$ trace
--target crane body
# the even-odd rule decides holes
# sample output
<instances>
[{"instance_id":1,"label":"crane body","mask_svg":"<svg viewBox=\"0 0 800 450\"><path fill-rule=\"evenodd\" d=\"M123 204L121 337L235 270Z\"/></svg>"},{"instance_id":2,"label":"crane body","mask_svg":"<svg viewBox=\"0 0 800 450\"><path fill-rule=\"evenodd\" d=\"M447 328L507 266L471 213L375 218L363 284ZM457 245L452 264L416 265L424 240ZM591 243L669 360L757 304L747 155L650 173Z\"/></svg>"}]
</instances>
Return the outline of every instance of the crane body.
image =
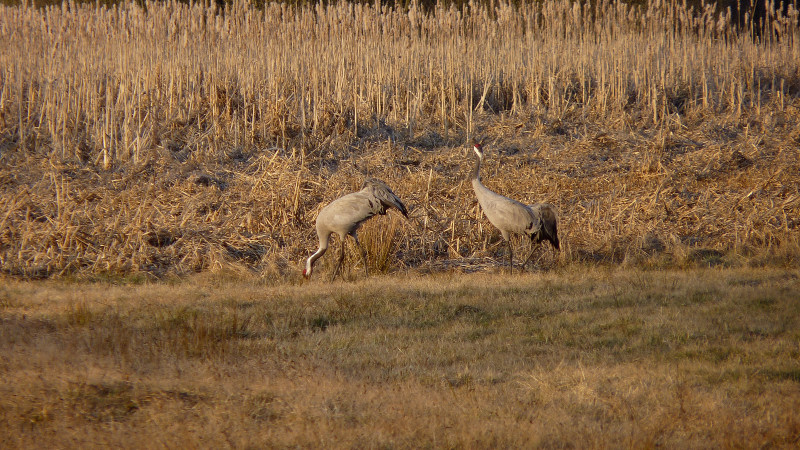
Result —
<instances>
[{"instance_id":1,"label":"crane body","mask_svg":"<svg viewBox=\"0 0 800 450\"><path fill-rule=\"evenodd\" d=\"M501 235L507 246L510 271L513 271L513 251L510 238L512 233L528 236L531 240L537 243L547 239L556 249L560 248L557 230L558 217L554 207L547 203L539 203L529 206L515 200L499 194L484 186L480 177L480 169L483 158L482 145L477 143L472 146L477 158L476 163L470 175L472 186L482 210L492 225L499 229ZM524 267L530 259L535 249L533 249L521 266Z\"/></svg>"},{"instance_id":2,"label":"crane body","mask_svg":"<svg viewBox=\"0 0 800 450\"><path fill-rule=\"evenodd\" d=\"M385 215L388 208L395 208L408 218L407 209L403 203L383 181L369 177L364 183L360 191L348 194L333 201L321 210L316 220L316 229L319 242L318 250L307 259L303 273L304 277L309 278L313 271L314 263L328 250L331 235L336 234L340 237L341 245L339 260L331 278L332 281L338 273L344 260L344 250L345 240L348 235L353 237L361 255L364 265L365 275L368 275L366 252L358 241L357 230L368 219L376 215Z\"/></svg>"}]
</instances>

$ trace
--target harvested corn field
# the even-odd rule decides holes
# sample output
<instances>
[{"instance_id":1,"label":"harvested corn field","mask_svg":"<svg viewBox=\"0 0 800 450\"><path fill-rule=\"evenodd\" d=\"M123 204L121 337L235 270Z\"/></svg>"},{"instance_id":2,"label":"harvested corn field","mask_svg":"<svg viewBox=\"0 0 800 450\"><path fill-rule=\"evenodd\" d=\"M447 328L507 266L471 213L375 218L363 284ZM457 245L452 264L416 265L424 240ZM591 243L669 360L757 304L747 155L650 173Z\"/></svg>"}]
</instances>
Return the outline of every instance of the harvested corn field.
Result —
<instances>
[{"instance_id":1,"label":"harvested corn field","mask_svg":"<svg viewBox=\"0 0 800 450\"><path fill-rule=\"evenodd\" d=\"M22 278L136 276L156 277L222 270L286 279L299 277L303 261L317 246L312 224L322 204L358 188L366 176L384 179L410 208L408 222L393 214L370 221L360 233L374 271L429 271L491 267L503 257L502 239L481 213L466 177L472 163L468 142L481 139L488 154L482 177L489 188L527 203L549 201L560 210L563 252L541 251L534 263L539 267L573 264L629 264L645 267L794 264L800 252L800 50L796 10L775 11L766 26L734 25L727 14L658 0L645 7L603 2L583 6L559 0L533 5L508 4L394 8L340 2L335 5L303 6L270 3L260 8L238 1L224 7L172 2L123 2L112 7L69 3L46 7L0 5L0 270Z\"/></svg>"}]
</instances>

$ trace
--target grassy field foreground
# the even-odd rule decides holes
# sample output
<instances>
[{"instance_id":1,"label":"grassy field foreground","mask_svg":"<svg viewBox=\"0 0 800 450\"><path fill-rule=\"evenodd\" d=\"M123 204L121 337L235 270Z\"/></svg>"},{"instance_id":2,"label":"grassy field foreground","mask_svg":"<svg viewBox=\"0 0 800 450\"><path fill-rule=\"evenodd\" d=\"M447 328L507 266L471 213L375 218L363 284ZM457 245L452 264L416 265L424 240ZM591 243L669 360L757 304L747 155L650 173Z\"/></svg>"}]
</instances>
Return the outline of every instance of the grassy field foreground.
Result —
<instances>
[{"instance_id":1,"label":"grassy field foreground","mask_svg":"<svg viewBox=\"0 0 800 450\"><path fill-rule=\"evenodd\" d=\"M573 268L525 275L461 274L386 276L352 282L267 285L261 281L206 275L174 283L126 285L4 280L0 289L0 448L106 447L255 447L292 445L322 447L652 447L737 447L796 446L800 440L800 272L783 269L700 269L688 271L646 271Z\"/></svg>"}]
</instances>

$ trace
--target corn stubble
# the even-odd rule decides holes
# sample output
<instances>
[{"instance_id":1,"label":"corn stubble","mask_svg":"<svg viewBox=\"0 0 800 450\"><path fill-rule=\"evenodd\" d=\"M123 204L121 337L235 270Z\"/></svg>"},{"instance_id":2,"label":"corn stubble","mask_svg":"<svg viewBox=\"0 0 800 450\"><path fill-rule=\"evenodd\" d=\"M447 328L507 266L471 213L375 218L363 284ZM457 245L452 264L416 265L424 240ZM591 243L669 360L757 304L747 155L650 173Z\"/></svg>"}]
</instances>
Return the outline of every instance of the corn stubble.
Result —
<instances>
[{"instance_id":1,"label":"corn stubble","mask_svg":"<svg viewBox=\"0 0 800 450\"><path fill-rule=\"evenodd\" d=\"M345 3L296 7L272 3L259 10L239 1L225 8L169 2L122 3L112 8L71 3L45 8L0 6L0 266L4 273L22 277L164 275L216 270L258 274L275 279L298 278L302 259L316 246L312 223L321 205L358 187L365 176L384 178L411 208L411 219L402 225L381 217L364 229L374 270L480 268L503 253L498 234L484 219L464 178L471 162L463 144L474 138L483 139L489 154L483 177L490 188L529 203L546 200L561 210L562 255L544 249L536 264L605 263L666 267L718 264L793 265L799 250L800 49L796 10L774 11L766 30L749 23L735 29L726 15L655 0L648 8L601 2L595 7L552 0L536 5L509 5L395 9Z\"/></svg>"}]
</instances>

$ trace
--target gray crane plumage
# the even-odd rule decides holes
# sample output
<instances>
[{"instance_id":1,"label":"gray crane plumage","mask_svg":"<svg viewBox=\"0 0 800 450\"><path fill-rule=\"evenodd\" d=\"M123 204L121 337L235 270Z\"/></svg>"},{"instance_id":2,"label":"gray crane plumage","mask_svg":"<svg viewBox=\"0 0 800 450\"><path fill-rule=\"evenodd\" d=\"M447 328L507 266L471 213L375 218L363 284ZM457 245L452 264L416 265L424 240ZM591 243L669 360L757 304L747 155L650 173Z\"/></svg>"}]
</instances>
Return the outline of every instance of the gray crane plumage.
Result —
<instances>
[{"instance_id":1,"label":"gray crane plumage","mask_svg":"<svg viewBox=\"0 0 800 450\"><path fill-rule=\"evenodd\" d=\"M311 276L314 264L326 251L330 242L330 236L334 233L340 236L341 244L341 250L338 262L331 278L332 281L339 272L344 259L344 252L345 238L349 235L353 237L361 254L366 275L368 275L366 252L361 246L357 236L357 230L363 222L376 215L385 215L388 208L395 208L407 218L408 214L404 204L383 181L371 178L365 180L360 191L348 194L333 201L321 210L316 220L316 229L319 241L319 249L307 259L303 274L307 279Z\"/></svg>"},{"instance_id":2,"label":"gray crane plumage","mask_svg":"<svg viewBox=\"0 0 800 450\"><path fill-rule=\"evenodd\" d=\"M494 192L485 187L482 183L480 177L480 168L483 157L482 145L476 143L472 146L477 156L476 163L470 177L474 191L484 213L490 222L500 230L502 236L508 247L509 263L510 270L513 271L513 252L510 239L510 233L521 234L538 243L544 240L549 241L556 249L560 249L557 228L557 215L554 207L547 203L539 203L529 206ZM523 263L522 268L526 265L533 254L534 248Z\"/></svg>"}]
</instances>

